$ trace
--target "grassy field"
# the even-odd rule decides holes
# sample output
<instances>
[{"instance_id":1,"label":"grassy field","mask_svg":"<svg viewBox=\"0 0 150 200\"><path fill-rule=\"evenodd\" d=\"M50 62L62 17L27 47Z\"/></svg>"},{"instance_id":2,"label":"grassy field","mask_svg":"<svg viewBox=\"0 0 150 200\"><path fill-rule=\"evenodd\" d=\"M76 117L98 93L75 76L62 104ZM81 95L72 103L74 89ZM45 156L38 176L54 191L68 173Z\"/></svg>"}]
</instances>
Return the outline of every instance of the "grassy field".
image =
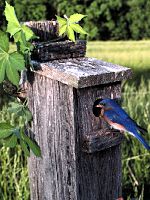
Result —
<instances>
[{"instance_id":1,"label":"grassy field","mask_svg":"<svg viewBox=\"0 0 150 200\"><path fill-rule=\"evenodd\" d=\"M135 71L134 78L134 79L138 79L143 75L145 80L146 79L150 79L150 41L144 40L146 41L115 41L99 42L101 41L89 42L88 45L87 52L87 56L94 57L110 62L111 62L125 66L130 67Z\"/></svg>"},{"instance_id":2,"label":"grassy field","mask_svg":"<svg viewBox=\"0 0 150 200\"><path fill-rule=\"evenodd\" d=\"M29 200L29 184L27 168L27 160L22 156L22 152L20 148L18 146L17 148L13 150L8 148L2 147L0 151L0 200ZM14 154L15 152L15 156Z\"/></svg>"},{"instance_id":3,"label":"grassy field","mask_svg":"<svg viewBox=\"0 0 150 200\"><path fill-rule=\"evenodd\" d=\"M150 153L133 137L126 134L126 139L123 143L122 148L123 146L122 154L123 152L123 161L122 159L123 167L123 186L124 196L128 196L128 199L132 199L130 197L138 198L136 199L139 200L149 200L150 198L150 189L149 191L150 185ZM126 84L124 88L123 99L123 106L133 119L135 119L141 126L146 128L147 129L149 134L145 134L145 136L144 136L149 143L150 145L150 79L147 84L142 80L138 87L134 85L128 84Z\"/></svg>"},{"instance_id":4,"label":"grassy field","mask_svg":"<svg viewBox=\"0 0 150 200\"><path fill-rule=\"evenodd\" d=\"M142 126L148 129L149 134L145 135L145 138L150 142L150 41L115 41L101 42L98 41L94 42L89 42L88 46L87 55L91 57L95 57L106 61L122 65L128 67L132 67L134 75L132 80L127 80L123 85L123 105L127 112ZM142 147L136 139L131 136L127 135L127 139L123 144L123 179L123 191L125 199L130 199L135 198L139 200L150 200L150 162L150 153Z\"/></svg>"},{"instance_id":5,"label":"grassy field","mask_svg":"<svg viewBox=\"0 0 150 200\"><path fill-rule=\"evenodd\" d=\"M87 55L93 57L94 57L112 62L123 65L127 66L131 66L131 67L136 69L137 70L141 68L142 67L143 69L147 69L148 66L150 70L150 61L149 57L150 45L150 41L144 40L146 41L109 41L103 42L99 41L89 42L87 48Z\"/></svg>"},{"instance_id":6,"label":"grassy field","mask_svg":"<svg viewBox=\"0 0 150 200\"><path fill-rule=\"evenodd\" d=\"M133 118L143 126L149 130L149 134L145 135L146 139L150 142L150 41L128 41L126 42L120 41L118 42L89 42L88 46L87 55L91 57L95 57L103 60L115 63L132 68L134 72L134 76L133 80L127 81L123 84L123 106ZM150 155L137 140L130 136L127 135L126 139L123 143L123 154L122 158L123 162L123 192L125 199L129 200L136 197L136 200L149 200L150 198ZM12 156L13 152L3 147L0 151L1 158L0 159L0 200L29 200L29 190L26 159L21 155L21 150L17 148L17 155Z\"/></svg>"}]
</instances>

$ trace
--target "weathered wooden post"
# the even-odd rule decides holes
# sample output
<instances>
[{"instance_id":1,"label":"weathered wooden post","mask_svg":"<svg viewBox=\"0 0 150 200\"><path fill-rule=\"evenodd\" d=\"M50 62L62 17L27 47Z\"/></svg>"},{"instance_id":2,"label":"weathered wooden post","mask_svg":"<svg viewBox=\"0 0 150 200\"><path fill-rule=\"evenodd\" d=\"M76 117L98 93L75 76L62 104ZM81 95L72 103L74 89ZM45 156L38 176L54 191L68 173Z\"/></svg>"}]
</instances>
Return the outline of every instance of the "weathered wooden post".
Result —
<instances>
[{"instance_id":1,"label":"weathered wooden post","mask_svg":"<svg viewBox=\"0 0 150 200\"><path fill-rule=\"evenodd\" d=\"M103 97L120 98L121 94L121 81L130 77L131 73L130 69L121 67L116 65L92 58L79 57L81 58L74 58L55 60L48 60L44 62L34 62L40 70L35 71L33 74L32 84L30 84L28 93L30 108L33 114L33 122L32 129L36 139L42 150L42 158L37 158L33 156L28 160L29 168L31 195L31 200L116 200L121 194L121 155L120 144L122 140L122 135L111 130L97 118L93 115L92 111L93 103L97 97ZM47 50L41 49L43 52ZM44 53L41 57L43 58Z\"/></svg>"}]
</instances>

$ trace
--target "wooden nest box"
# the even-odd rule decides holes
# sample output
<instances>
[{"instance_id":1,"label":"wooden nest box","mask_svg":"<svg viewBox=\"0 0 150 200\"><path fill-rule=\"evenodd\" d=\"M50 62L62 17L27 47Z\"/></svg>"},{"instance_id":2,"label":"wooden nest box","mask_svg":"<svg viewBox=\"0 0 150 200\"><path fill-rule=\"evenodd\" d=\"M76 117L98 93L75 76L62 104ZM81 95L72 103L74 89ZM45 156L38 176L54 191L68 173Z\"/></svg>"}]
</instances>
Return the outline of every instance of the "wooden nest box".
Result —
<instances>
[{"instance_id":1,"label":"wooden nest box","mask_svg":"<svg viewBox=\"0 0 150 200\"><path fill-rule=\"evenodd\" d=\"M77 52L74 54L69 53L64 56L64 52L59 52L59 48L56 50L62 55L54 57L57 58L52 60L47 48L40 46L41 41L35 45L37 46L36 52L40 52L34 59L33 63L35 64L37 70L33 71L32 84L30 84L28 91L29 102L30 108L33 114L33 119L32 130L35 135L35 138L41 148L42 154L42 158L37 158L32 155L29 159L29 166L31 197L32 200L115 200L121 196L121 157L120 144L123 138L119 132L113 131L103 122L94 116L92 110L93 104L97 97L106 98L121 98L121 81L128 79L131 75L131 70L127 68L93 58L84 57L85 53L79 56ZM68 43L64 41L59 41L64 48L68 48L68 52L72 51L72 48L76 48L79 43L68 46ZM54 42L51 45L55 52L55 45L58 47Z\"/></svg>"}]
</instances>

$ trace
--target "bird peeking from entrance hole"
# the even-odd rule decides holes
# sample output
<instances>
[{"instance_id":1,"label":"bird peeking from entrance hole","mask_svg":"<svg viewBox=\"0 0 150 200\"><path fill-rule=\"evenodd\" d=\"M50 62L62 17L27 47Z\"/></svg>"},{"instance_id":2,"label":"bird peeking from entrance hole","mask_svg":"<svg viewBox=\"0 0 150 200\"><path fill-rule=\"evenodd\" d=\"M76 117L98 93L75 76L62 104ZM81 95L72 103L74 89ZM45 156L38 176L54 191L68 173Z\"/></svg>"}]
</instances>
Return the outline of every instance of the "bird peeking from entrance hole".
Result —
<instances>
[{"instance_id":1,"label":"bird peeking from entrance hole","mask_svg":"<svg viewBox=\"0 0 150 200\"><path fill-rule=\"evenodd\" d=\"M119 105L115 100L107 98L108 99L98 99L94 102L93 109L93 113L96 117L100 117L106 121L109 125L115 129L119 130L121 132L127 131L130 134L138 139L144 146L147 150L150 150L150 146L148 144L145 140L139 133L143 134L148 131L147 130L141 127L132 119L129 116Z\"/></svg>"}]
</instances>

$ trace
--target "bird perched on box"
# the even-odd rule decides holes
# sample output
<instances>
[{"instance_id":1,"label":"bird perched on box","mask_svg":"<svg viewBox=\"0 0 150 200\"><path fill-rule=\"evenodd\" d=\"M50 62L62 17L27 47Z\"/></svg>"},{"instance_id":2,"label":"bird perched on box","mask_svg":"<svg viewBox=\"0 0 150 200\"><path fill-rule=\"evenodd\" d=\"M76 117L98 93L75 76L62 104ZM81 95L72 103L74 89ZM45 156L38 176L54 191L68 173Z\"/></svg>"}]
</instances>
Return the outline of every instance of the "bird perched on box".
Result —
<instances>
[{"instance_id":1,"label":"bird perched on box","mask_svg":"<svg viewBox=\"0 0 150 200\"><path fill-rule=\"evenodd\" d=\"M141 127L132 119L129 116L120 106L116 101L112 99L107 98L105 99L98 99L94 102L93 109L93 113L96 117L100 117L106 121L110 126L122 132L126 131L130 134L138 139L144 146L147 150L150 150L150 146L148 144L145 140L139 133L143 134L148 131L147 130Z\"/></svg>"}]
</instances>

